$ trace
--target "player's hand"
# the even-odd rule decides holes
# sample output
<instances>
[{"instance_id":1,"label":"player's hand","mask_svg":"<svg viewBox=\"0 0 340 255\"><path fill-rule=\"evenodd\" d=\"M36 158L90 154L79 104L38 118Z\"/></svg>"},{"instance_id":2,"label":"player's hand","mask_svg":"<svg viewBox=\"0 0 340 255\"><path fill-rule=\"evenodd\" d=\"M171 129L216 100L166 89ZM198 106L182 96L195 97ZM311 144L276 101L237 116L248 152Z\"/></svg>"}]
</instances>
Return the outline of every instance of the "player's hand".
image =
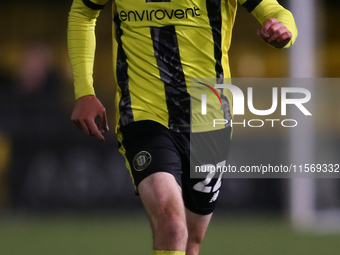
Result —
<instances>
[{"instance_id":1,"label":"player's hand","mask_svg":"<svg viewBox=\"0 0 340 255\"><path fill-rule=\"evenodd\" d=\"M269 44L277 48L283 48L292 38L292 34L285 25L281 22L274 18L269 18L265 23L258 31L258 35L261 36L259 37Z\"/></svg>"},{"instance_id":2,"label":"player's hand","mask_svg":"<svg viewBox=\"0 0 340 255\"><path fill-rule=\"evenodd\" d=\"M80 98L77 100L72 114L71 119L76 125L79 129L85 131L86 134L90 136L96 136L99 140L106 141L102 134L104 132L109 130L107 121L106 110L96 96L92 95L88 95ZM95 119L98 115L100 118L100 122L96 124Z\"/></svg>"}]
</instances>

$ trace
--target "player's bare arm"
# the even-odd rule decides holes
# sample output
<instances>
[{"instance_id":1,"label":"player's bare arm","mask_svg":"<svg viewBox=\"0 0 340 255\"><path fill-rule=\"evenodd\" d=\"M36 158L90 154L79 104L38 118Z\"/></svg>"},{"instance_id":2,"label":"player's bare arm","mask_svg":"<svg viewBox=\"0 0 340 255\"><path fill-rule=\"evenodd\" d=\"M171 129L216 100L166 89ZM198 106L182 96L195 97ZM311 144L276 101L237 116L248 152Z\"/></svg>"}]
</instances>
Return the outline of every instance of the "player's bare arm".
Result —
<instances>
[{"instance_id":1,"label":"player's bare arm","mask_svg":"<svg viewBox=\"0 0 340 255\"><path fill-rule=\"evenodd\" d=\"M269 18L264 24L258 31L258 34L262 40L263 40L274 47L278 48L282 48L287 45L292 38L292 34L289 30L284 24L283 22L279 22L276 18Z\"/></svg>"},{"instance_id":2,"label":"player's bare arm","mask_svg":"<svg viewBox=\"0 0 340 255\"><path fill-rule=\"evenodd\" d=\"M96 137L100 140L105 141L105 139L102 133L109 130L105 108L97 98L97 97L93 95L89 95L80 98L77 100L72 114L71 119L76 125L79 129L84 131L87 135ZM95 123L95 119L98 115L100 118L100 123Z\"/></svg>"}]
</instances>

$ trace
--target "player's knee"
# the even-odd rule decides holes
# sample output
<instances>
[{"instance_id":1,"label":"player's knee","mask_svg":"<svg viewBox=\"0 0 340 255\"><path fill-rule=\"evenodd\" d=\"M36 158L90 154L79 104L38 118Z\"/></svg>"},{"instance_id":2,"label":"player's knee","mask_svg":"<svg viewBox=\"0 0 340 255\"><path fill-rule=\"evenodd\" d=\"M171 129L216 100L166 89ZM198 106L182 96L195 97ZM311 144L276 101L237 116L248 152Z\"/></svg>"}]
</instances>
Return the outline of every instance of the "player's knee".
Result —
<instances>
[{"instance_id":1,"label":"player's knee","mask_svg":"<svg viewBox=\"0 0 340 255\"><path fill-rule=\"evenodd\" d=\"M169 239L176 240L187 240L188 236L188 232L186 224L185 218L175 213L168 213L162 216L160 218L156 224L156 232L160 232L167 236Z\"/></svg>"},{"instance_id":2,"label":"player's knee","mask_svg":"<svg viewBox=\"0 0 340 255\"><path fill-rule=\"evenodd\" d=\"M167 223L166 230L167 231L169 236L175 239L180 240L187 240L188 236L187 226L186 225L185 220L180 220L172 219Z\"/></svg>"}]
</instances>

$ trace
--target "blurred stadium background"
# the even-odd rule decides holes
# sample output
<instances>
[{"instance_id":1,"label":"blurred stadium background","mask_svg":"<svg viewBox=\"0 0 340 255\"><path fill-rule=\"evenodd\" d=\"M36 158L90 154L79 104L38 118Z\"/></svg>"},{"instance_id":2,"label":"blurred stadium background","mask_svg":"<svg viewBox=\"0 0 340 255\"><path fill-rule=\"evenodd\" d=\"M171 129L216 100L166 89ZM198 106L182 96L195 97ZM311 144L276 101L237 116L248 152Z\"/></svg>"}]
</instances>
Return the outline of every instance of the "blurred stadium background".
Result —
<instances>
[{"instance_id":1,"label":"blurred stadium background","mask_svg":"<svg viewBox=\"0 0 340 255\"><path fill-rule=\"evenodd\" d=\"M2 3L0 47L0 255L38 254L151 254L151 236L146 215L138 198L134 194L128 171L124 167L124 161L117 151L117 143L114 131L114 97L115 89L112 72L111 52L111 21L110 6L105 7L97 23L97 48L94 78L97 95L107 109L111 129L104 144L84 135L69 121L74 102L71 67L68 58L66 40L67 18L72 1L24 1L14 0ZM290 202L289 179L226 179L220 201L203 247L202 254L262 254L340 254L339 231L303 231L295 229L289 218ZM255 34L259 26L255 19L244 10L239 8L234 31L230 56L232 75L238 78L289 77L289 50L277 50L266 46ZM334 78L340 76L340 36L338 24L340 5L337 0L317 1L316 18L317 27L316 68L315 77ZM229 163L251 165L265 155L272 165L287 161L288 142L285 135L280 136L266 129L258 129L255 133L243 128L235 130ZM316 145L323 151L322 160L339 159L340 143L339 87L335 85L331 90L324 94L321 109L330 125L326 130L327 136L316 137ZM340 207L340 181L327 179L318 181L315 189L316 209L328 208L335 211ZM268 89L262 87L258 93L268 93ZM280 1L284 6L288 6L288 1ZM319 127L320 132L326 131Z\"/></svg>"}]
</instances>

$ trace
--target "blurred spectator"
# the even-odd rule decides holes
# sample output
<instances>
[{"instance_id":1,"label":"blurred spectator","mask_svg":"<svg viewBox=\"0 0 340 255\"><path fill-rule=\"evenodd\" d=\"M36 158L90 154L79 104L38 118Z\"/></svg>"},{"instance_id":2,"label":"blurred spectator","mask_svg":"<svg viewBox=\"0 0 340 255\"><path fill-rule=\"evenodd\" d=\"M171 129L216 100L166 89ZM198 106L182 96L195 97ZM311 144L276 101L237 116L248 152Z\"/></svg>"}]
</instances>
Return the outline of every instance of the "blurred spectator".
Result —
<instances>
[{"instance_id":1,"label":"blurred spectator","mask_svg":"<svg viewBox=\"0 0 340 255\"><path fill-rule=\"evenodd\" d=\"M41 43L33 43L28 45L24 53L23 58L22 66L14 80L14 89L12 95L16 98L10 103L13 108L9 110L16 112L12 116L16 116L16 121L15 125L10 129L26 138L31 137L36 142L42 141L42 135L46 140L52 132L58 130L58 116L60 116L60 83L58 78L52 67L52 52L48 45Z\"/></svg>"},{"instance_id":2,"label":"blurred spectator","mask_svg":"<svg viewBox=\"0 0 340 255\"><path fill-rule=\"evenodd\" d=\"M59 139L58 133L65 122L62 120L61 89L60 83L58 77L52 67L52 51L49 45L39 42L27 44L22 57L21 67L11 81L11 89L3 99L0 115L3 126L11 136L13 143L13 158L15 159L12 165L11 177L13 196L15 204L20 196L23 185L29 174L27 171L27 166L38 149L43 150L53 146L53 141Z\"/></svg>"},{"instance_id":3,"label":"blurred spectator","mask_svg":"<svg viewBox=\"0 0 340 255\"><path fill-rule=\"evenodd\" d=\"M42 43L35 43L28 46L25 53L23 57L23 64L21 69L18 74L18 79L17 88L20 92L28 94L38 92L43 90L47 90L51 86L46 86L47 82L50 78L52 57L51 50L48 46Z\"/></svg>"}]
</instances>

